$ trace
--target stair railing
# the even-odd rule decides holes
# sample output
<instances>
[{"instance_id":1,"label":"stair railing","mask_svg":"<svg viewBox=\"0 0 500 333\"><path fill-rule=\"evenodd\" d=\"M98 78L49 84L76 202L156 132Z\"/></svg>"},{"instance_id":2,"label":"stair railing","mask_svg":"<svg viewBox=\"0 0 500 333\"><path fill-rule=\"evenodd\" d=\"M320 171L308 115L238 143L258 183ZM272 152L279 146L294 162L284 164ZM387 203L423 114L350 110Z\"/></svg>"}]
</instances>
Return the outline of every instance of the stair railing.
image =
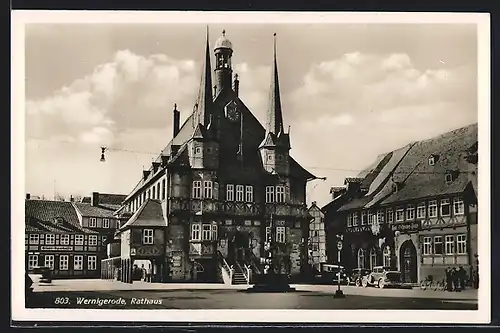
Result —
<instances>
[{"instance_id":1,"label":"stair railing","mask_svg":"<svg viewBox=\"0 0 500 333\"><path fill-rule=\"evenodd\" d=\"M221 261L222 265L222 269L224 269L229 276L229 280L232 285L232 282L234 270L233 266L230 266L220 251L218 251L218 255Z\"/></svg>"},{"instance_id":2,"label":"stair railing","mask_svg":"<svg viewBox=\"0 0 500 333\"><path fill-rule=\"evenodd\" d=\"M245 279L246 277L247 284L250 284L251 276L251 269L245 264L244 263L244 267L246 271Z\"/></svg>"}]
</instances>

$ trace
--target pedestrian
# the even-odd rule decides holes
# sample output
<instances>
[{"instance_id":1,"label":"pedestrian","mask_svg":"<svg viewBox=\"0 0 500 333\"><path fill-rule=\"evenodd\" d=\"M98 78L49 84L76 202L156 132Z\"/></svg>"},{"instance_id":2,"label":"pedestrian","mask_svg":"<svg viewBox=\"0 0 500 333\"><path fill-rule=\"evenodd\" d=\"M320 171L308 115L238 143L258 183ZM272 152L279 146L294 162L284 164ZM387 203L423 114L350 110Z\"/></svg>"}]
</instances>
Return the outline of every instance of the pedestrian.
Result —
<instances>
[{"instance_id":1,"label":"pedestrian","mask_svg":"<svg viewBox=\"0 0 500 333\"><path fill-rule=\"evenodd\" d=\"M146 280L146 270L144 266L144 264L142 264L141 267L141 280L145 282Z\"/></svg>"},{"instance_id":2,"label":"pedestrian","mask_svg":"<svg viewBox=\"0 0 500 333\"><path fill-rule=\"evenodd\" d=\"M459 266L458 272L459 278L459 291L464 290L465 288L467 278L467 274L465 270L462 266Z\"/></svg>"},{"instance_id":3,"label":"pedestrian","mask_svg":"<svg viewBox=\"0 0 500 333\"><path fill-rule=\"evenodd\" d=\"M452 280L453 286L453 291L457 292L458 290L458 272L456 268L457 267L453 267L451 273Z\"/></svg>"},{"instance_id":4,"label":"pedestrian","mask_svg":"<svg viewBox=\"0 0 500 333\"><path fill-rule=\"evenodd\" d=\"M149 264L146 274L146 280L147 282L151 282L151 264Z\"/></svg>"},{"instance_id":5,"label":"pedestrian","mask_svg":"<svg viewBox=\"0 0 500 333\"><path fill-rule=\"evenodd\" d=\"M449 267L448 266L445 270L446 282L446 290L451 292L452 290L452 284L451 275L451 271Z\"/></svg>"}]
</instances>

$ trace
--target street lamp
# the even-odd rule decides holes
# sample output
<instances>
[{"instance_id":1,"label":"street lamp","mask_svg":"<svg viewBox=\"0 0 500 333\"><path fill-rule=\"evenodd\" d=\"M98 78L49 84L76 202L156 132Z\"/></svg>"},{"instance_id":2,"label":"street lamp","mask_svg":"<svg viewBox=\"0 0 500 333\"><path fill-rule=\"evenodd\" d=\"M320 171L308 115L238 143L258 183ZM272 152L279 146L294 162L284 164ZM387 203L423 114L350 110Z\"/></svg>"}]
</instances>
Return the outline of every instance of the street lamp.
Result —
<instances>
[{"instance_id":1,"label":"street lamp","mask_svg":"<svg viewBox=\"0 0 500 333\"><path fill-rule=\"evenodd\" d=\"M340 266L341 260L341 251L343 247L343 236L341 235L337 235L337 240L338 266L339 266L337 274L338 280L338 288L335 293L334 298L345 298L345 296L341 289L341 268L340 270L341 264Z\"/></svg>"}]
</instances>

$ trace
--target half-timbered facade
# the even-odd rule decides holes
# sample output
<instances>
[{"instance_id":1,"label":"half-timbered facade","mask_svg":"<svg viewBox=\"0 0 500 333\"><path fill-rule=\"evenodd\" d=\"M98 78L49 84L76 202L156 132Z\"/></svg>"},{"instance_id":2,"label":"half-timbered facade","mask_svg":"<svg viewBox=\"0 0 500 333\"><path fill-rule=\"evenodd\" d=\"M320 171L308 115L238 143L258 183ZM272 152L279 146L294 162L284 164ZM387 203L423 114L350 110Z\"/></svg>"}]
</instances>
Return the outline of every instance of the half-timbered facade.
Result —
<instances>
[{"instance_id":1,"label":"half-timbered facade","mask_svg":"<svg viewBox=\"0 0 500 333\"><path fill-rule=\"evenodd\" d=\"M31 272L36 266L47 266L51 268L54 278L98 278L100 274L100 266L104 251L102 240L98 232L81 226L76 210L71 202L36 200L26 199L25 204L25 249L26 271Z\"/></svg>"},{"instance_id":2,"label":"half-timbered facade","mask_svg":"<svg viewBox=\"0 0 500 333\"><path fill-rule=\"evenodd\" d=\"M276 254L279 270L297 278L300 274L302 265L307 262L306 247L309 217L305 201L306 181L316 178L299 165L289 154L291 148L289 135L284 128L277 69L276 52L274 56L270 98L265 128L263 127L239 97L239 80L232 70L233 45L224 34L217 40L214 47L215 63L212 82L212 69L208 37L206 45L200 90L192 112L180 127L180 112L175 105L173 113L173 138L148 170L143 171L141 179L126 199L119 215L136 213L151 199L162 203L165 221L158 221L159 225L166 224L165 263L162 274L164 281L181 281L186 280L219 281L221 268L231 265L245 275L260 271L259 258L263 253L263 243L271 218L276 229L276 239L279 243Z\"/></svg>"},{"instance_id":3,"label":"half-timbered facade","mask_svg":"<svg viewBox=\"0 0 500 333\"><path fill-rule=\"evenodd\" d=\"M382 265L400 270L405 282L415 283L431 276L435 279L444 279L446 268L461 266L471 274L475 267L477 249L477 123L444 134L438 137L414 143L379 157L373 165L357 177L346 179L347 190L344 195L346 203L327 215L332 217L329 223L343 227L347 247L342 254L346 265L350 268L362 267L369 268Z\"/></svg>"}]
</instances>

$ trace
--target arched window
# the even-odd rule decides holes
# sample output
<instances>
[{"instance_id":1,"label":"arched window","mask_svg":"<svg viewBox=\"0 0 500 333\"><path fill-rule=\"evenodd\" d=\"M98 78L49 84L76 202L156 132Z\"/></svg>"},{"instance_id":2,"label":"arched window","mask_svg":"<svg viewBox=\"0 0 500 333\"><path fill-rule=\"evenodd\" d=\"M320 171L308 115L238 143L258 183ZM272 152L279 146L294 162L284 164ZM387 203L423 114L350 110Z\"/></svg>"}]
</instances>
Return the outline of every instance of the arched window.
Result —
<instances>
[{"instance_id":1,"label":"arched window","mask_svg":"<svg viewBox=\"0 0 500 333\"><path fill-rule=\"evenodd\" d=\"M383 265L386 267L391 267L391 250L389 246L386 246L383 251Z\"/></svg>"},{"instance_id":2,"label":"arched window","mask_svg":"<svg viewBox=\"0 0 500 333\"><path fill-rule=\"evenodd\" d=\"M358 251L358 268L364 268L365 266L365 250L361 248Z\"/></svg>"},{"instance_id":3,"label":"arched window","mask_svg":"<svg viewBox=\"0 0 500 333\"><path fill-rule=\"evenodd\" d=\"M372 269L377 266L377 254L375 248L372 248L370 251L370 268Z\"/></svg>"}]
</instances>

